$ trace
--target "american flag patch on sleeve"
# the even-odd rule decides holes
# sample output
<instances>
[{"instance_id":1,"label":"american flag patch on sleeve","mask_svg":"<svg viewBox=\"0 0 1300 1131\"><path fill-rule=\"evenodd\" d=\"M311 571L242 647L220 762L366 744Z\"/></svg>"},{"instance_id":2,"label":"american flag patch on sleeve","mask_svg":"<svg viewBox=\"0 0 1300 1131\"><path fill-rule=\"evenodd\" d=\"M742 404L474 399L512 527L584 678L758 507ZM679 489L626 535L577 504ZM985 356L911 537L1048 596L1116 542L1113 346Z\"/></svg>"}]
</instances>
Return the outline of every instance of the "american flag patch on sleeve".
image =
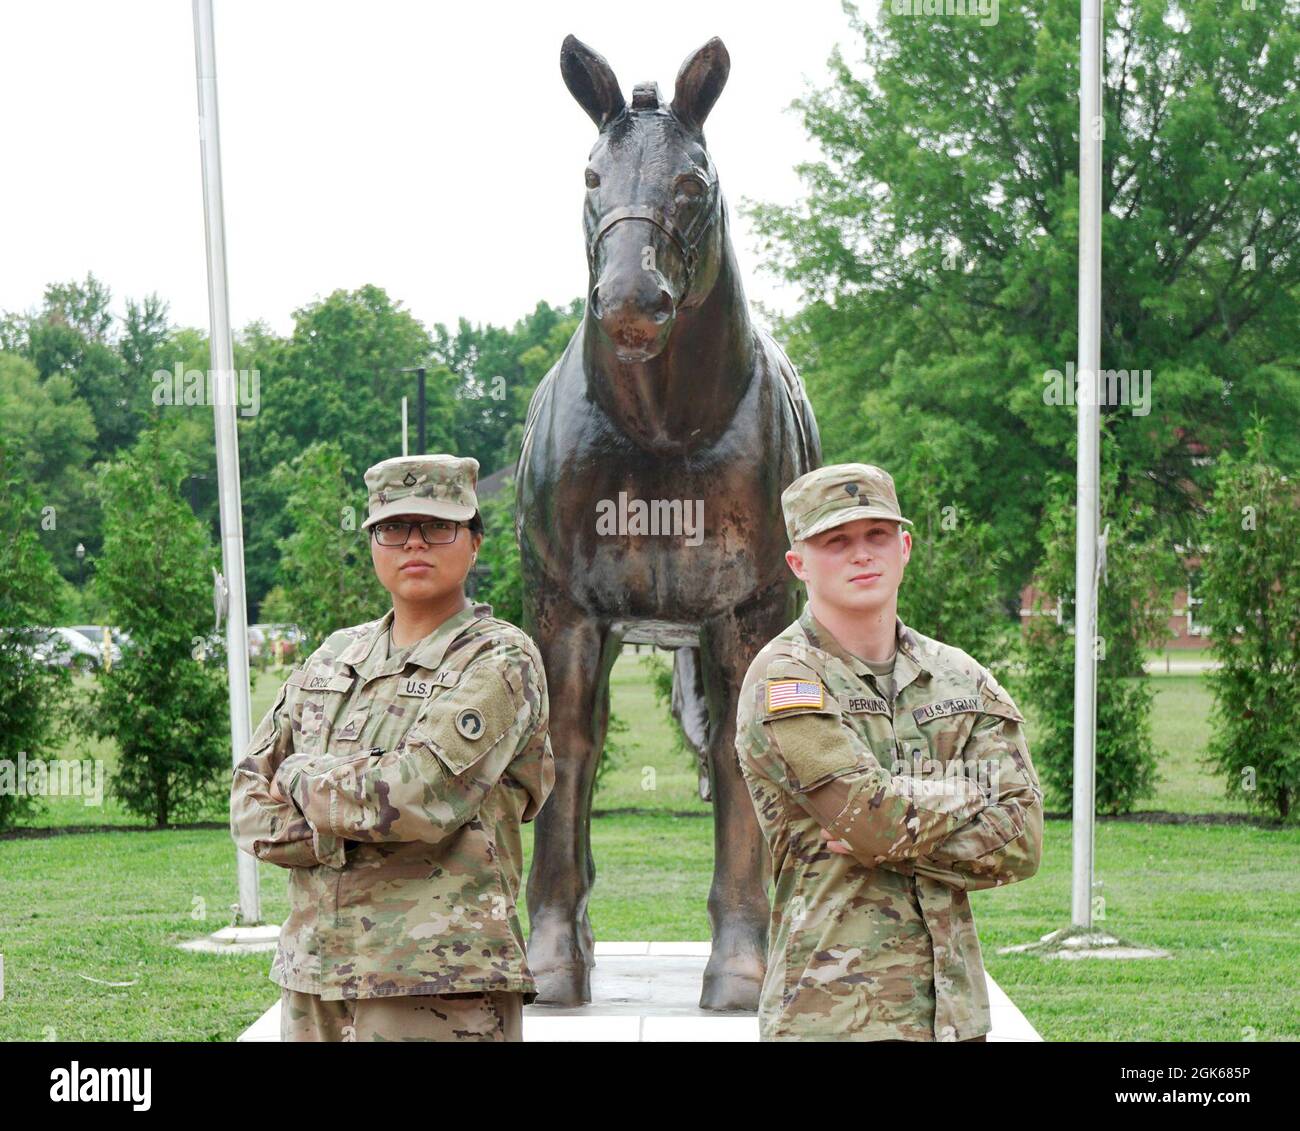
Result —
<instances>
[{"instance_id":1,"label":"american flag patch on sleeve","mask_svg":"<svg viewBox=\"0 0 1300 1131\"><path fill-rule=\"evenodd\" d=\"M767 681L767 711L779 711L799 707L821 708L824 703L824 690L822 684L818 682L793 679L774 679Z\"/></svg>"}]
</instances>

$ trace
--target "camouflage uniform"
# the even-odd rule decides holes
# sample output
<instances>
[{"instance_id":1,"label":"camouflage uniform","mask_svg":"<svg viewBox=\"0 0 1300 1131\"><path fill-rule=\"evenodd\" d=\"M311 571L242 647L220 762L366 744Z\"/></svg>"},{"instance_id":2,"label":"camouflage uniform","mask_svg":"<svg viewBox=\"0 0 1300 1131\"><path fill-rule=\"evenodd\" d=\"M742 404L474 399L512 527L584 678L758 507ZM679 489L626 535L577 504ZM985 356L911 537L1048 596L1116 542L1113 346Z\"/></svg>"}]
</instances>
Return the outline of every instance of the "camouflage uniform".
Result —
<instances>
[{"instance_id":1,"label":"camouflage uniform","mask_svg":"<svg viewBox=\"0 0 1300 1131\"><path fill-rule=\"evenodd\" d=\"M490 605L474 604L454 615L413 647L390 656L387 636L394 614L332 634L285 682L232 777L231 832L241 849L290 870L290 916L284 923L270 977L287 990L313 995L325 1002L395 996L510 993L530 1002L536 995L516 908L522 866L521 823L532 820L552 789L555 769L548 734L547 688L541 658L532 640L518 628L492 617ZM370 525L379 517L423 509L410 495L378 500L372 484ZM279 802L268 793L273 778L289 801ZM419 475L408 491L423 490L428 479Z\"/></svg>"},{"instance_id":2,"label":"camouflage uniform","mask_svg":"<svg viewBox=\"0 0 1300 1131\"><path fill-rule=\"evenodd\" d=\"M1041 854L1042 796L1022 731L1023 716L992 675L964 652L921 635L896 620L896 656L891 700L866 662L848 653L806 607L798 619L759 652L746 675L738 712L737 753L772 857L775 891L767 971L758 1012L762 1039L967 1040L988 1033L990 1022L984 970L967 891L1007 884L1035 874ZM902 522L887 474L865 465L838 465L795 480L783 498L791 541L860 517L885 517ZM833 854L820 836L823 827L850 847L852 854Z\"/></svg>"},{"instance_id":3,"label":"camouflage uniform","mask_svg":"<svg viewBox=\"0 0 1300 1131\"><path fill-rule=\"evenodd\" d=\"M522 1040L522 1014L518 1006L519 994L509 991L447 995L421 995L332 1000L284 988L282 992L280 1040L321 1042L436 1041L516 1042Z\"/></svg>"}]
</instances>

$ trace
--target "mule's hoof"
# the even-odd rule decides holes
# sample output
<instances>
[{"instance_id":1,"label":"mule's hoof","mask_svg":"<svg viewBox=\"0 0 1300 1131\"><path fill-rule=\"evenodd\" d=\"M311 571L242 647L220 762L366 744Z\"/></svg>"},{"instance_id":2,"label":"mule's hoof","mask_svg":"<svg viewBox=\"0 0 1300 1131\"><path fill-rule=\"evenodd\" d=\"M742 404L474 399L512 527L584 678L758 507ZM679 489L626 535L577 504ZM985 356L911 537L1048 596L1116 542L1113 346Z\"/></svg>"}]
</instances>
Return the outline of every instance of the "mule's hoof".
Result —
<instances>
[{"instance_id":1,"label":"mule's hoof","mask_svg":"<svg viewBox=\"0 0 1300 1131\"><path fill-rule=\"evenodd\" d=\"M533 971L538 990L537 1005L578 1006L591 1002L590 968L584 965Z\"/></svg>"},{"instance_id":2,"label":"mule's hoof","mask_svg":"<svg viewBox=\"0 0 1300 1131\"><path fill-rule=\"evenodd\" d=\"M589 923L583 922L556 927L553 920L535 922L527 947L527 960L538 987L537 1003L564 1006L583 1005L591 1000L590 972L594 962L594 948Z\"/></svg>"},{"instance_id":3,"label":"mule's hoof","mask_svg":"<svg viewBox=\"0 0 1300 1131\"><path fill-rule=\"evenodd\" d=\"M730 953L715 949L711 955L704 974L699 1005L701 1009L724 1011L756 1011L765 974L765 962L748 953Z\"/></svg>"},{"instance_id":4,"label":"mule's hoof","mask_svg":"<svg viewBox=\"0 0 1300 1131\"><path fill-rule=\"evenodd\" d=\"M748 917L738 914L721 923L715 924L710 955L704 973L699 1004L703 1010L756 1012L766 972L767 931L765 923L757 912Z\"/></svg>"},{"instance_id":5,"label":"mule's hoof","mask_svg":"<svg viewBox=\"0 0 1300 1131\"><path fill-rule=\"evenodd\" d=\"M757 1012L763 979L747 975L724 972L719 974L711 975L706 972L703 980L699 1008L714 1011L734 1011Z\"/></svg>"}]
</instances>

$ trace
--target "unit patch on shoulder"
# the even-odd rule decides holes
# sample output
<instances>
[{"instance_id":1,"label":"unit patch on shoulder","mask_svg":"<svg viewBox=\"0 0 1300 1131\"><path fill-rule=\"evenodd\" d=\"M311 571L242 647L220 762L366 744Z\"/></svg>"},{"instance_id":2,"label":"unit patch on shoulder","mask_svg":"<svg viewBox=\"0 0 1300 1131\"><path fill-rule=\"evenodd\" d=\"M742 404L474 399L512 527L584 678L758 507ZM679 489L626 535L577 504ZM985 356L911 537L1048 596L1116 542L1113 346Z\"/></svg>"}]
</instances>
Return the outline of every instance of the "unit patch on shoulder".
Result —
<instances>
[{"instance_id":1,"label":"unit patch on shoulder","mask_svg":"<svg viewBox=\"0 0 1300 1131\"><path fill-rule=\"evenodd\" d=\"M465 708L455 717L455 728L467 740L474 741L481 737L484 731L484 720L482 715L476 708Z\"/></svg>"}]
</instances>

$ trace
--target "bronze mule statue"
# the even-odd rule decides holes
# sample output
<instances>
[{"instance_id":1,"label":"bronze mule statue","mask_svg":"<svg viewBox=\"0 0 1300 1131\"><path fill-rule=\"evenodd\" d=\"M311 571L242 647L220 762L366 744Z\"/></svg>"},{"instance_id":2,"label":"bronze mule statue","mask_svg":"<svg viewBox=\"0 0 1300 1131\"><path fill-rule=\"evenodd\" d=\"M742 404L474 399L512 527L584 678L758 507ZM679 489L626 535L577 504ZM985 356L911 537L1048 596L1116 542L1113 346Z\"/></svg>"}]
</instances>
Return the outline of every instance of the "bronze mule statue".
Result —
<instances>
[{"instance_id":1,"label":"bronze mule statue","mask_svg":"<svg viewBox=\"0 0 1300 1131\"><path fill-rule=\"evenodd\" d=\"M770 866L734 750L737 692L755 652L797 614L780 503L782 489L821 460L817 427L800 379L776 341L751 323L730 240L728 214L701 128L729 76L729 56L717 37L692 54L680 68L671 105L664 105L654 82L637 84L629 107L606 60L570 34L560 50L563 81L600 130L586 166L585 232L589 274L585 316L560 359L540 383L530 404L516 477L518 531L524 587L524 626L540 647L549 684L550 731L557 764L556 788L538 816L527 898L531 929L528 953L542 1002L571 1005L589 1001L594 942L587 911L595 870L589 837L593 782L607 731L609 673L623 641L674 646L675 712L702 756L714 805L715 865L708 905L713 938L699 1005L708 1009L755 1009L765 967Z\"/></svg>"}]
</instances>

